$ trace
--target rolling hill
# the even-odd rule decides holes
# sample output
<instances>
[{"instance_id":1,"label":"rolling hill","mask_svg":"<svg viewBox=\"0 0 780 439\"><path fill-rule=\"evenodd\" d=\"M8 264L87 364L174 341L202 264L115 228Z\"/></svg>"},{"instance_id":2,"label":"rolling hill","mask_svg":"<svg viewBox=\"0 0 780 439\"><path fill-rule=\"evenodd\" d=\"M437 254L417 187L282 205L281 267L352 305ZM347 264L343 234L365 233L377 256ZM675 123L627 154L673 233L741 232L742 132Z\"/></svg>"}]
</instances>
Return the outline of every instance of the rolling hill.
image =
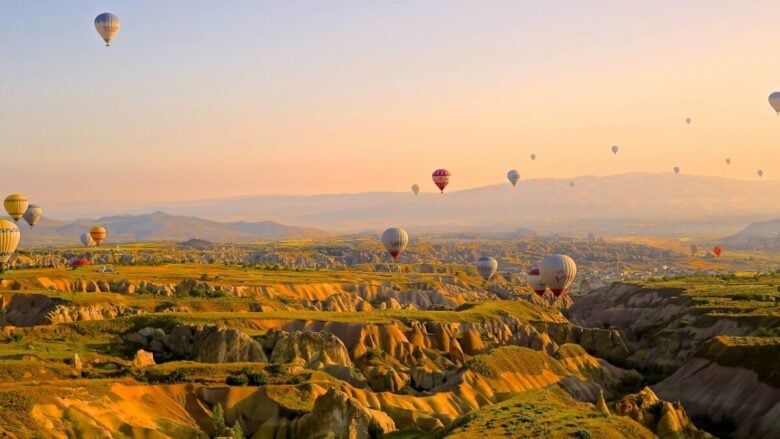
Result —
<instances>
[{"instance_id":1,"label":"rolling hill","mask_svg":"<svg viewBox=\"0 0 780 439\"><path fill-rule=\"evenodd\" d=\"M780 219L775 219L766 221L754 222L750 224L740 232L726 238L723 241L733 248L747 250L761 250L780 251Z\"/></svg>"}]
</instances>

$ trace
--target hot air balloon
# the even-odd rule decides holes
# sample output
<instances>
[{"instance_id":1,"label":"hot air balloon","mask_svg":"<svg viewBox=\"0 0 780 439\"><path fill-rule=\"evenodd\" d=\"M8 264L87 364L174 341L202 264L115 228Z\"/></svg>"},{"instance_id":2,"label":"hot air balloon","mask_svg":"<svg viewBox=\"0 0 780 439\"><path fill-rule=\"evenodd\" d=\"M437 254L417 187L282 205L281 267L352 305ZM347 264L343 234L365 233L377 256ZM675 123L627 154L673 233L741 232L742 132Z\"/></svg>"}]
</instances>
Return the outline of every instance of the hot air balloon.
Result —
<instances>
[{"instance_id":1,"label":"hot air balloon","mask_svg":"<svg viewBox=\"0 0 780 439\"><path fill-rule=\"evenodd\" d=\"M553 254L545 257L541 264L540 273L543 281L550 289L555 296L559 296L566 291L573 281L576 275L576 265L573 259L565 255Z\"/></svg>"},{"instance_id":2,"label":"hot air balloon","mask_svg":"<svg viewBox=\"0 0 780 439\"><path fill-rule=\"evenodd\" d=\"M691 256L695 256L697 254L698 250L698 246L695 244L691 244L690 247Z\"/></svg>"},{"instance_id":3,"label":"hot air balloon","mask_svg":"<svg viewBox=\"0 0 780 439\"><path fill-rule=\"evenodd\" d=\"M531 154L530 157L532 161L535 161L536 157L536 154Z\"/></svg>"},{"instance_id":4,"label":"hot air balloon","mask_svg":"<svg viewBox=\"0 0 780 439\"><path fill-rule=\"evenodd\" d=\"M575 185L574 181L570 181L570 187L572 187L572 189Z\"/></svg>"},{"instance_id":5,"label":"hot air balloon","mask_svg":"<svg viewBox=\"0 0 780 439\"><path fill-rule=\"evenodd\" d=\"M520 178L520 173L516 170L509 170L507 174L507 178L511 183L515 187L517 182Z\"/></svg>"},{"instance_id":6,"label":"hot air balloon","mask_svg":"<svg viewBox=\"0 0 780 439\"><path fill-rule=\"evenodd\" d=\"M764 173L764 171L760 169L757 171L757 175L761 178L763 177Z\"/></svg>"},{"instance_id":7,"label":"hot air balloon","mask_svg":"<svg viewBox=\"0 0 780 439\"><path fill-rule=\"evenodd\" d=\"M715 256L720 257L723 251L723 248L720 246L715 246L712 251Z\"/></svg>"},{"instance_id":8,"label":"hot air balloon","mask_svg":"<svg viewBox=\"0 0 780 439\"><path fill-rule=\"evenodd\" d=\"M726 158L725 161L727 165L730 165L731 164L731 160L730 158Z\"/></svg>"},{"instance_id":9,"label":"hot air balloon","mask_svg":"<svg viewBox=\"0 0 780 439\"><path fill-rule=\"evenodd\" d=\"M69 266L74 269L85 266L87 266L91 265L91 263L88 259L81 257L83 258L74 258L69 262Z\"/></svg>"},{"instance_id":10,"label":"hot air balloon","mask_svg":"<svg viewBox=\"0 0 780 439\"><path fill-rule=\"evenodd\" d=\"M611 151L614 153L612 154L617 154L619 150L619 147L617 145L613 145L611 148Z\"/></svg>"},{"instance_id":11,"label":"hot air balloon","mask_svg":"<svg viewBox=\"0 0 780 439\"><path fill-rule=\"evenodd\" d=\"M541 277L540 271L537 267L528 272L527 276L527 280L529 284L534 291L539 297L543 296L546 290L546 286L543 281Z\"/></svg>"},{"instance_id":12,"label":"hot air balloon","mask_svg":"<svg viewBox=\"0 0 780 439\"><path fill-rule=\"evenodd\" d=\"M116 15L109 13L102 13L95 18L94 24L97 31L101 37L106 43L107 48L111 42L118 32L120 28L120 20Z\"/></svg>"},{"instance_id":13,"label":"hot air balloon","mask_svg":"<svg viewBox=\"0 0 780 439\"><path fill-rule=\"evenodd\" d=\"M39 221L42 216L42 210L39 206L35 205L29 205L22 218L32 227Z\"/></svg>"},{"instance_id":14,"label":"hot air balloon","mask_svg":"<svg viewBox=\"0 0 780 439\"><path fill-rule=\"evenodd\" d=\"M406 230L399 228L388 228L382 235L381 240L384 246L393 259L397 259L406 247L409 239Z\"/></svg>"},{"instance_id":15,"label":"hot air balloon","mask_svg":"<svg viewBox=\"0 0 780 439\"><path fill-rule=\"evenodd\" d=\"M486 256L482 256L477 260L476 265L477 270L482 278L487 281L494 275L497 270L498 266L497 262L494 258Z\"/></svg>"},{"instance_id":16,"label":"hot air balloon","mask_svg":"<svg viewBox=\"0 0 780 439\"><path fill-rule=\"evenodd\" d=\"M687 124L690 124L691 122L691 118L686 118L685 120Z\"/></svg>"},{"instance_id":17,"label":"hot air balloon","mask_svg":"<svg viewBox=\"0 0 780 439\"><path fill-rule=\"evenodd\" d=\"M679 174L680 170L680 168L676 166L673 169L675 173L675 174Z\"/></svg>"},{"instance_id":18,"label":"hot air balloon","mask_svg":"<svg viewBox=\"0 0 780 439\"><path fill-rule=\"evenodd\" d=\"M4 205L5 209L10 216L15 220L13 221L18 221L22 217L26 211L28 207L28 201L25 195L19 194L13 194L6 197L4 201Z\"/></svg>"},{"instance_id":19,"label":"hot air balloon","mask_svg":"<svg viewBox=\"0 0 780 439\"><path fill-rule=\"evenodd\" d=\"M420 188L418 184L413 184L411 187L412 192L416 195L418 195Z\"/></svg>"},{"instance_id":20,"label":"hot air balloon","mask_svg":"<svg viewBox=\"0 0 780 439\"><path fill-rule=\"evenodd\" d=\"M97 244L95 242L92 238L89 233L84 233L80 235L80 240L81 242L84 247L91 247Z\"/></svg>"},{"instance_id":21,"label":"hot air balloon","mask_svg":"<svg viewBox=\"0 0 780 439\"><path fill-rule=\"evenodd\" d=\"M450 175L451 175L449 171L445 169L438 169L432 173L432 179L436 186L440 189L442 194L445 189L449 182Z\"/></svg>"},{"instance_id":22,"label":"hot air balloon","mask_svg":"<svg viewBox=\"0 0 780 439\"><path fill-rule=\"evenodd\" d=\"M771 106L780 116L780 92L777 92L777 91L770 94L768 99Z\"/></svg>"},{"instance_id":23,"label":"hot air balloon","mask_svg":"<svg viewBox=\"0 0 780 439\"><path fill-rule=\"evenodd\" d=\"M99 226L95 226L90 229L89 235L98 246L105 240L107 236L107 231L105 227Z\"/></svg>"},{"instance_id":24,"label":"hot air balloon","mask_svg":"<svg viewBox=\"0 0 780 439\"><path fill-rule=\"evenodd\" d=\"M8 220L0 219L0 270L1 272L14 253L20 241L20 233L16 224Z\"/></svg>"}]
</instances>

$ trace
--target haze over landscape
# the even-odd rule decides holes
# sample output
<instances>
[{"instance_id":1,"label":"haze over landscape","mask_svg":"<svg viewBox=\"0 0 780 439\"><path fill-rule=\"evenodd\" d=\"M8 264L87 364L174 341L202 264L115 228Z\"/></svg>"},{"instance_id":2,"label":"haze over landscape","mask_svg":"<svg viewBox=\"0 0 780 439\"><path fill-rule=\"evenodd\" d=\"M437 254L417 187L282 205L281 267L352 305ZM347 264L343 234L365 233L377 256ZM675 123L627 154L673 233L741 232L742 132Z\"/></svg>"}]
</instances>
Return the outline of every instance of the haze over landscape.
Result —
<instances>
[{"instance_id":1,"label":"haze over landscape","mask_svg":"<svg viewBox=\"0 0 780 439\"><path fill-rule=\"evenodd\" d=\"M599 2L433 1L160 2L155 0L0 2L0 185L5 215L0 220L0 438L219 439L453 439L518 438L621 439L780 438L780 73L778 1Z\"/></svg>"}]
</instances>

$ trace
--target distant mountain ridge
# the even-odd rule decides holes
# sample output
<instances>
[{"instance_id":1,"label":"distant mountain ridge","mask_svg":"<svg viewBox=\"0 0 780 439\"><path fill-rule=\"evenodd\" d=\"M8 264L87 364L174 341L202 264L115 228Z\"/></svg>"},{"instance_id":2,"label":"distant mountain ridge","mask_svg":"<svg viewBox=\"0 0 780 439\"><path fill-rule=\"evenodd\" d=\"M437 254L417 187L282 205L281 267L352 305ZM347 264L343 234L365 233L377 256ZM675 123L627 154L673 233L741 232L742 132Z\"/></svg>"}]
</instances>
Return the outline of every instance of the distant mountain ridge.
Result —
<instances>
[{"instance_id":1,"label":"distant mountain ridge","mask_svg":"<svg viewBox=\"0 0 780 439\"><path fill-rule=\"evenodd\" d=\"M754 222L738 233L724 239L723 242L736 249L751 250L780 251L780 219L773 219L773 220Z\"/></svg>"},{"instance_id":2,"label":"distant mountain ridge","mask_svg":"<svg viewBox=\"0 0 780 439\"><path fill-rule=\"evenodd\" d=\"M81 219L73 221L62 221L44 218L32 229L20 221L19 226L22 231L22 245L69 244L77 245L81 234L88 231L91 226L98 224L105 226L109 231L107 243L173 241L185 241L196 239L214 242L317 238L329 236L329 233L316 228L289 226L273 221L227 223L188 216L172 215L159 211L148 214L138 215L120 215L93 219Z\"/></svg>"}]
</instances>

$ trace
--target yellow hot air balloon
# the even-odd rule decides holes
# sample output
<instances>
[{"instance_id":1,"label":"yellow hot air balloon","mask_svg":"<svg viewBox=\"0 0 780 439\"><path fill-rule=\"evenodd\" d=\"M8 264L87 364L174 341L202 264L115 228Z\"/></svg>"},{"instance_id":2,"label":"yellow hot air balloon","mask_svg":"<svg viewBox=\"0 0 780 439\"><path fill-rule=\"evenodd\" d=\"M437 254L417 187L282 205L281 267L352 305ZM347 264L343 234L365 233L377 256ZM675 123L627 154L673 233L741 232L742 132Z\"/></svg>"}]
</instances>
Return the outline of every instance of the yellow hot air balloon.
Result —
<instances>
[{"instance_id":1,"label":"yellow hot air balloon","mask_svg":"<svg viewBox=\"0 0 780 439\"><path fill-rule=\"evenodd\" d=\"M118 32L121 24L119 18L115 15L107 12L99 15L95 18L94 24L97 31L101 37L106 43L106 46L110 46L111 42Z\"/></svg>"},{"instance_id":2,"label":"yellow hot air balloon","mask_svg":"<svg viewBox=\"0 0 780 439\"><path fill-rule=\"evenodd\" d=\"M28 201L27 197L21 194L13 194L6 197L4 201L4 205L5 209L10 216L16 221L20 220L28 208Z\"/></svg>"},{"instance_id":3,"label":"yellow hot air balloon","mask_svg":"<svg viewBox=\"0 0 780 439\"><path fill-rule=\"evenodd\" d=\"M6 220L0 220L0 272L3 269L14 253L20 241L20 233L17 225L10 221Z\"/></svg>"},{"instance_id":4,"label":"yellow hot air balloon","mask_svg":"<svg viewBox=\"0 0 780 439\"><path fill-rule=\"evenodd\" d=\"M95 226L90 229L89 235L98 246L106 239L107 235L107 231L105 227L101 226Z\"/></svg>"}]
</instances>

